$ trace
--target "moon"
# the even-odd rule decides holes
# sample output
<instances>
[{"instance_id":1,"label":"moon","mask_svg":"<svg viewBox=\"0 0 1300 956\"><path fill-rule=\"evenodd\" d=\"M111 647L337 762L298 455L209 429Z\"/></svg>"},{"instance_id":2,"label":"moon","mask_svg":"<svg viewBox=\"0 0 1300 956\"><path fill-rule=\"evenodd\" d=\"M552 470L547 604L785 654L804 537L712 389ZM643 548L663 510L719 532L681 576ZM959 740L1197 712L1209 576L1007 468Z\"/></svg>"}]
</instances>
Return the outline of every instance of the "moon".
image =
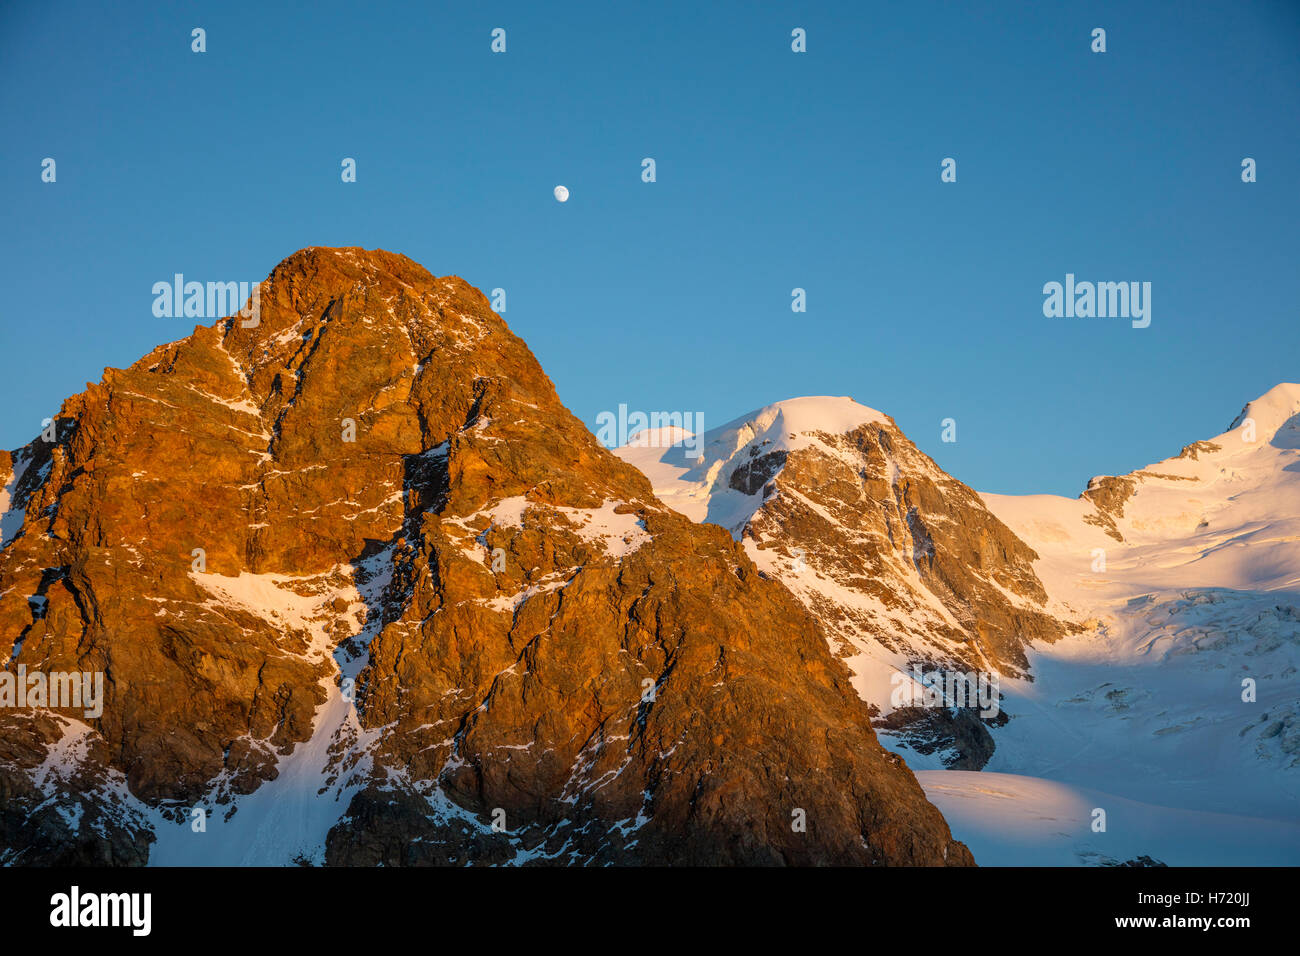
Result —
<instances>
[{"instance_id":1,"label":"moon","mask_svg":"<svg viewBox=\"0 0 1300 956\"><path fill-rule=\"evenodd\" d=\"M554 195L557 201L562 203L567 201L569 197L569 190L564 185L557 185L554 189Z\"/></svg>"}]
</instances>

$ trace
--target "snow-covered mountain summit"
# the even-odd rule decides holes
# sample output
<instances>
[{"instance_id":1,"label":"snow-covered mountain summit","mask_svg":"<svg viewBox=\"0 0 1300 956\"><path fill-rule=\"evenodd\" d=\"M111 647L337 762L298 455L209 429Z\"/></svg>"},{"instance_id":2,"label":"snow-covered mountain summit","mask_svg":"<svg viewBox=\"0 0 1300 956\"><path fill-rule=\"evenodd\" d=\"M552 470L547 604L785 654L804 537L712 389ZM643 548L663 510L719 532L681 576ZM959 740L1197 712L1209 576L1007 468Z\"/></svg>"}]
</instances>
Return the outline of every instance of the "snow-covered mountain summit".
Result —
<instances>
[{"instance_id":1,"label":"snow-covered mountain summit","mask_svg":"<svg viewBox=\"0 0 1300 956\"><path fill-rule=\"evenodd\" d=\"M847 397L799 397L769 405L704 433L703 455L692 458L684 440L695 436L679 428L646 429L635 434L616 453L648 476L661 500L694 520L724 525L739 541L746 522L762 506L764 477L769 469L779 469L788 453L821 445L818 435L843 435L870 423L889 423L888 417Z\"/></svg>"},{"instance_id":2,"label":"snow-covered mountain summit","mask_svg":"<svg viewBox=\"0 0 1300 956\"><path fill-rule=\"evenodd\" d=\"M826 623L836 649L847 658L860 694L879 709L888 710L892 676L918 662L943 662L964 667L1020 674L1025 662L1022 647L1028 639L1058 640L1064 627L1041 610L1048 597L1030 567L1035 555L992 515L973 491L947 474L907 438L888 415L844 397L804 397L767 406L705 433L702 457L691 459L685 446L662 447L671 436L643 436L616 452L648 476L659 499L695 520L720 524L742 543L760 569L783 582Z\"/></svg>"},{"instance_id":3,"label":"snow-covered mountain summit","mask_svg":"<svg viewBox=\"0 0 1300 956\"><path fill-rule=\"evenodd\" d=\"M1300 584L1300 387L1287 382L1248 404L1223 434L1186 445L1179 454L1123 476L1095 476L1080 497L983 495L989 507L1044 558L1038 569L1053 581L1052 596L1076 603L1099 589L1100 580L1113 580L1117 567L1124 569L1121 588L1205 586L1270 590ZM1096 548L1105 552L1107 572L1094 570Z\"/></svg>"}]
</instances>

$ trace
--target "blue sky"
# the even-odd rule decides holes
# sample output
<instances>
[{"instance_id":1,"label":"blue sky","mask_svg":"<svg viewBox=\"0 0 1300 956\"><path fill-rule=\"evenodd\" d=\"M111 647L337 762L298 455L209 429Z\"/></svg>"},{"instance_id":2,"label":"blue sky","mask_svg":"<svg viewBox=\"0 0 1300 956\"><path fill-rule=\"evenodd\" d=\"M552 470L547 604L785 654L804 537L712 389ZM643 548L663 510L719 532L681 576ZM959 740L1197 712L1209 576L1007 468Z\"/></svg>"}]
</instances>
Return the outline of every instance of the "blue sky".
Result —
<instances>
[{"instance_id":1,"label":"blue sky","mask_svg":"<svg viewBox=\"0 0 1300 956\"><path fill-rule=\"evenodd\" d=\"M0 447L22 446L68 394L192 329L193 321L153 317L151 285L178 272L203 280L261 280L281 258L307 245L355 245L404 252L433 271L508 290L506 320L537 354L567 405L592 427L603 409L700 411L709 428L783 397L844 394L886 412L949 472L983 492L1077 494L1092 474L1128 472L1224 429L1243 404L1279 382L1300 380L1300 3L1181 3L953 3L357 4L7 4L0 12L0 277L5 282L0 324ZM1042 286L1070 272L1082 280L1152 282L1152 323L1044 317ZM492 28L507 29L507 53L490 53ZM957 183L940 183L942 158L957 159ZM807 314L791 313L792 288L807 289ZM1092 28L1107 29L1107 53L1090 52ZM340 182L342 158L357 159L357 183ZM207 53L191 53L191 28L207 30ZM790 52L792 28L806 29L808 53ZM1241 183L1240 161L1257 160L1258 183ZM42 158L57 159L57 183L41 183ZM656 159L658 182L641 182L642 158ZM957 420L957 442L939 440L946 417ZM551 197L556 183L572 190L567 205Z\"/></svg>"}]
</instances>

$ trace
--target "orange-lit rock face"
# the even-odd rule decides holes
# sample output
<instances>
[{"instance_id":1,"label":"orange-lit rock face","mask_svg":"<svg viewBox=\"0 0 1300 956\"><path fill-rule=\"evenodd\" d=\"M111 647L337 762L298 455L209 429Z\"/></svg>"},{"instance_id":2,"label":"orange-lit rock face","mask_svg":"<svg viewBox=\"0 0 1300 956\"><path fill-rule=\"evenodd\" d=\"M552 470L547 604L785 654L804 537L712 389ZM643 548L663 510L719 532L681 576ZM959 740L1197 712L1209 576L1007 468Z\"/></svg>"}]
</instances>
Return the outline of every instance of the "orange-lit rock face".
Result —
<instances>
[{"instance_id":1,"label":"orange-lit rock face","mask_svg":"<svg viewBox=\"0 0 1300 956\"><path fill-rule=\"evenodd\" d=\"M161 808L206 803L227 811L262 787L289 786L286 762L319 753L320 798L338 805L320 857L334 863L590 862L959 864L972 862L901 761L878 747L867 714L814 618L780 583L764 579L724 529L694 524L661 505L642 474L610 454L562 404L536 360L475 289L391 253L309 248L280 263L260 291L260 324L246 329L233 317L158 350L64 403L54 444L38 440L3 461L23 523L0 553L0 648L13 668L105 673L103 711L90 728L18 710L0 711L0 826L9 860L142 863ZM58 816L32 816L43 796L33 771L59 746L71 752L57 805L77 804L102 822L92 837Z\"/></svg>"}]
</instances>

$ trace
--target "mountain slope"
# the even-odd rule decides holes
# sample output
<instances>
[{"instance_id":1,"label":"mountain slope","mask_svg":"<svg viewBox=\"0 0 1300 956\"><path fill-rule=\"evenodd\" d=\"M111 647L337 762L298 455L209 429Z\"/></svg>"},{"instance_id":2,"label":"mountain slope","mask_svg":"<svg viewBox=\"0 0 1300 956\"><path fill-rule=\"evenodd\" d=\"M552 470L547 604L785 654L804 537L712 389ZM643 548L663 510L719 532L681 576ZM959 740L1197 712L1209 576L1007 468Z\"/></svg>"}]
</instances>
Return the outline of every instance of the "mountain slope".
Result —
<instances>
[{"instance_id":1,"label":"mountain slope","mask_svg":"<svg viewBox=\"0 0 1300 956\"><path fill-rule=\"evenodd\" d=\"M942 748L953 762L976 766L992 744L981 724L960 711L951 719L890 703L900 676L911 682L912 666L1004 675L1025 674L1025 648L1032 640L1055 641L1068 626L1043 610L1048 598L1032 567L1037 555L992 515L974 492L950 476L916 448L888 416L844 398L813 397L779 402L705 434L701 458L687 460L685 446L661 447L676 437L643 433L617 453L646 473L663 501L693 518L726 526L764 573L784 583L826 627L840 656L846 657L860 695L888 717L877 729L900 732L925 749Z\"/></svg>"},{"instance_id":2,"label":"mountain slope","mask_svg":"<svg viewBox=\"0 0 1300 956\"><path fill-rule=\"evenodd\" d=\"M1064 600L1087 603L1086 595L1103 589L1117 562L1124 567L1121 588L1204 586L1265 590L1300 587L1300 563L1296 548L1300 532L1300 385L1282 384L1247 405L1223 434L1187 445L1175 456L1124 476L1097 476L1079 497L983 495L986 504L1043 555L1039 570L1051 580L1053 594ZM1094 549L1104 549L1109 571L1093 571Z\"/></svg>"},{"instance_id":3,"label":"mountain slope","mask_svg":"<svg viewBox=\"0 0 1300 956\"><path fill-rule=\"evenodd\" d=\"M1088 623L1079 635L1031 654L1035 685L1007 684L1007 711L1020 715L1002 733L990 769L1038 775L1187 810L1294 819L1300 802L1300 708L1295 691L1300 658L1300 385L1283 383L1249 404L1223 434L1187 445L1178 455L1124 476L1094 478L1081 497L983 495L990 508L1042 555L1035 566L1062 612Z\"/></svg>"},{"instance_id":4,"label":"mountain slope","mask_svg":"<svg viewBox=\"0 0 1300 956\"><path fill-rule=\"evenodd\" d=\"M604 449L560 403L539 364L473 288L390 253L309 248L280 263L262 288L259 326L226 319L156 351L64 403L53 444L39 439L7 458L0 577L0 637L8 669L103 672L104 712L0 711L0 857L6 862L315 862L369 864L576 862L959 864L972 862L900 759L880 749L845 668L829 654L820 624L720 529L697 525L661 505L643 476Z\"/></svg>"}]
</instances>

